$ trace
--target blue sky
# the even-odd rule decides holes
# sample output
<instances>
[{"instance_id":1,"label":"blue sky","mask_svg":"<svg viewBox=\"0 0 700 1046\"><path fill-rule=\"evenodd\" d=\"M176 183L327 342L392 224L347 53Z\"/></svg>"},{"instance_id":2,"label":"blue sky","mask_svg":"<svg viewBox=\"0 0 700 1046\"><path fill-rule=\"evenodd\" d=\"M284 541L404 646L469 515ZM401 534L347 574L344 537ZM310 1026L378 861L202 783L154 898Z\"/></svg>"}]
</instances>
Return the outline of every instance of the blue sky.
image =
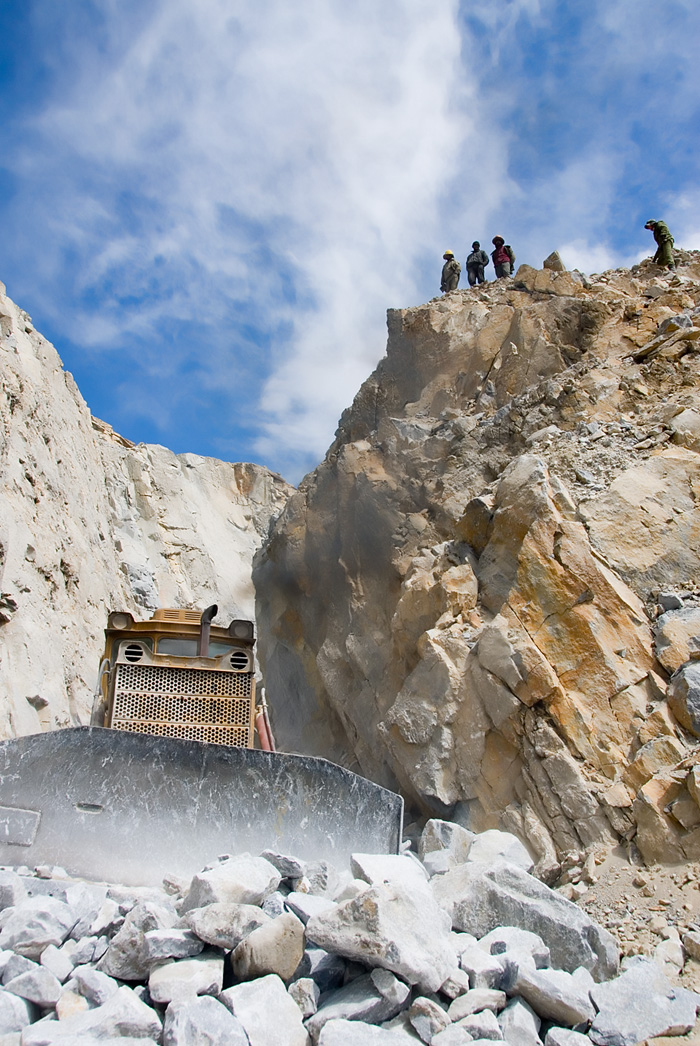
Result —
<instances>
[{"instance_id":1,"label":"blue sky","mask_svg":"<svg viewBox=\"0 0 700 1046\"><path fill-rule=\"evenodd\" d=\"M700 4L695 0L442 0L438 5L419 0L305 0L295 5L276 0L71 0L1 0L0 5L0 75L2 138L0 161L0 279L58 350L93 412L129 438L230 460L259 461L295 482L324 456L341 413L385 351L385 309L423 303L438 292L442 252L449 246L463 262L473 238L485 244L502 231L521 260L538 266L552 249L559 249L568 265L588 272L630 263L652 250L645 219L665 217L680 246L700 248L700 76Z\"/></svg>"}]
</instances>

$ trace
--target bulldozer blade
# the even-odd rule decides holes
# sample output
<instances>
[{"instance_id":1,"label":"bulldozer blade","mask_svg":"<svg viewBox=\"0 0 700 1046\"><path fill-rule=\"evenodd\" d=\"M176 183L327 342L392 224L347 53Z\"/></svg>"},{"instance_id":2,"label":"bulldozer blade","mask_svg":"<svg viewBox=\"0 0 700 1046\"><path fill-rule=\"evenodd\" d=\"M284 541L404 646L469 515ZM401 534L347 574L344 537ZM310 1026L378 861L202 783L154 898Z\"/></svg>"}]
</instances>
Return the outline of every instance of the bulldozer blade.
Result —
<instances>
[{"instance_id":1,"label":"bulldozer blade","mask_svg":"<svg viewBox=\"0 0 700 1046\"><path fill-rule=\"evenodd\" d=\"M398 795L324 759L222 746L94 727L78 727L0 742L0 863L10 865L59 865L75 876L130 885L159 885L165 873L188 878L223 854L275 850L307 860L324 860L344 868L352 852L397 853L401 842L403 801Z\"/></svg>"}]
</instances>

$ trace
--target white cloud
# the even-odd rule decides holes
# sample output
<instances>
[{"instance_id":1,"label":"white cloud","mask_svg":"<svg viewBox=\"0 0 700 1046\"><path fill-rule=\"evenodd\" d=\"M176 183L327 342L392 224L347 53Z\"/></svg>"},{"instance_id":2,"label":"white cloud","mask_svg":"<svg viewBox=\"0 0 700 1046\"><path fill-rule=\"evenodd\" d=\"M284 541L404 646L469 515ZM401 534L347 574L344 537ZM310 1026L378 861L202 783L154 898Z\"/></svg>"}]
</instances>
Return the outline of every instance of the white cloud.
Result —
<instances>
[{"instance_id":1,"label":"white cloud","mask_svg":"<svg viewBox=\"0 0 700 1046\"><path fill-rule=\"evenodd\" d=\"M650 139L662 141L670 157L684 147L683 131L696 100L689 32L679 38L678 27L699 19L692 0L673 0L663 11L655 0L593 0L582 19L550 0L504 0L466 5L458 2L306 0L302 6L271 0L262 9L251 0L93 0L102 21L99 34L81 37L78 0L53 55L54 96L30 127L26 147L12 150L12 163L24 186L13 203L19 233L40 243L34 273L65 335L91 352L120 351L144 376L157 375L158 418L165 442L171 442L183 397L228 394L226 409L257 425L256 452L290 477L316 462L330 442L338 417L384 351L384 309L425 299L427 271L437 294L441 253L448 245L462 257L474 237L486 244L498 228L510 239L520 260L536 264L557 247L569 265L592 271L632 262L646 241L642 221L661 206L680 245L699 244L698 196L682 187L670 198L649 161ZM674 83L668 92L644 89L646 74L658 75L670 50ZM129 401L134 413L151 414L146 390ZM54 10L52 0L32 0L39 17ZM161 332L188 331L170 347ZM557 134L569 144L557 150Z\"/></svg>"},{"instance_id":2,"label":"white cloud","mask_svg":"<svg viewBox=\"0 0 700 1046\"><path fill-rule=\"evenodd\" d=\"M475 135L476 118L464 112L460 101L475 84L461 73L456 0L428 6L419 0L373 1L308 0L300 7L269 0L263 11L250 0L169 0L158 5L127 47L118 6L101 4L108 34L121 42L103 67L85 41L75 41L71 87L36 120L31 151L17 158L26 182L48 193L42 220L48 223L45 270L58 272L67 245L76 258L75 291L99 300L75 321L72 338L94 347L99 340L146 333L169 319L226 321L232 302L265 332L287 331L273 340L260 407L267 420L258 444L270 457L283 439L285 459L323 455L340 413L383 352L385 307L414 299L417 259L434 252L437 280L444 240L452 238L439 217L454 208L449 193L458 158ZM48 155L59 174L52 188L44 171Z\"/></svg>"}]
</instances>

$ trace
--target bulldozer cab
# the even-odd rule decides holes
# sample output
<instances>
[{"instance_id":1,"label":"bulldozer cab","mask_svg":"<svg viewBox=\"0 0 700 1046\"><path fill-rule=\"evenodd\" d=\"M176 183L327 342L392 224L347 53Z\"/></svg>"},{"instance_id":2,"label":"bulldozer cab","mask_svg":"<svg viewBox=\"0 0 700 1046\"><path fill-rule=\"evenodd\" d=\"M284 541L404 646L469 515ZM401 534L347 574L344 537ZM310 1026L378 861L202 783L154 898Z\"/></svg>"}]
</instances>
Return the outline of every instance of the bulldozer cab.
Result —
<instances>
[{"instance_id":1,"label":"bulldozer cab","mask_svg":"<svg viewBox=\"0 0 700 1046\"><path fill-rule=\"evenodd\" d=\"M253 622L235 619L227 628L211 625L218 608L214 605L202 612L174 609L158 609L148 621L138 622L128 612L113 612L109 614L92 723L118 730L253 749L255 716L254 633Z\"/></svg>"}]
</instances>

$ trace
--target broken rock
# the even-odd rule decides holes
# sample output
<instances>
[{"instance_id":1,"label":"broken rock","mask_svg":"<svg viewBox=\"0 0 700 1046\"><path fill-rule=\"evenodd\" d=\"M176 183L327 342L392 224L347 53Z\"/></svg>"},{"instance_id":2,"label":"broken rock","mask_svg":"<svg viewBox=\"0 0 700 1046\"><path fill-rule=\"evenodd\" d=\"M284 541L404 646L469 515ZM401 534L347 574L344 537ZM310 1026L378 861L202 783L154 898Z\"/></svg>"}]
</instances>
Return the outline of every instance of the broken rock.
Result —
<instances>
[{"instance_id":1,"label":"broken rock","mask_svg":"<svg viewBox=\"0 0 700 1046\"><path fill-rule=\"evenodd\" d=\"M278 1046L282 1041L287 1046L308 1046L309 1039L298 1006L288 994L281 979L274 974L225 989L220 995L220 1000L240 1021L248 1038L250 1046Z\"/></svg>"},{"instance_id":2,"label":"broken rock","mask_svg":"<svg viewBox=\"0 0 700 1046\"><path fill-rule=\"evenodd\" d=\"M695 1023L699 996L682 988L673 989L654 960L639 958L618 978L595 986L591 991L591 997L598 1011L589 1033L590 1039L599 1046L633 1046L646 1038L662 1035L683 1035L692 1029Z\"/></svg>"},{"instance_id":3,"label":"broken rock","mask_svg":"<svg viewBox=\"0 0 700 1046\"><path fill-rule=\"evenodd\" d=\"M589 997L589 982L560 970L552 969L533 971L521 966L511 993L524 999L541 1018L553 1020L572 1026L584 1023L593 1019L595 1011Z\"/></svg>"},{"instance_id":4,"label":"broken rock","mask_svg":"<svg viewBox=\"0 0 700 1046\"><path fill-rule=\"evenodd\" d=\"M223 957L216 952L205 952L193 958L179 960L167 963L153 970L148 981L149 992L154 1002L161 1003L168 1003L175 999L195 995L216 995L221 992L223 979Z\"/></svg>"},{"instance_id":5,"label":"broken rock","mask_svg":"<svg viewBox=\"0 0 700 1046\"><path fill-rule=\"evenodd\" d=\"M599 981L614 976L618 971L619 953L615 939L577 906L514 865L501 861L491 867L468 864L435 878L431 883L436 899L450 916L454 928L472 933L479 938L500 926L513 926L536 933L550 949L552 963L558 968L571 972L582 965Z\"/></svg>"},{"instance_id":6,"label":"broken rock","mask_svg":"<svg viewBox=\"0 0 700 1046\"><path fill-rule=\"evenodd\" d=\"M692 661L682 665L671 679L668 689L668 704L675 717L682 726L696 737L700 737L700 663Z\"/></svg>"},{"instance_id":7,"label":"broken rock","mask_svg":"<svg viewBox=\"0 0 700 1046\"><path fill-rule=\"evenodd\" d=\"M76 921L76 917L68 905L51 897L37 897L28 899L12 909L0 932L0 948L8 948L23 956L38 960L43 950L51 944L58 946L65 940Z\"/></svg>"},{"instance_id":8,"label":"broken rock","mask_svg":"<svg viewBox=\"0 0 700 1046\"><path fill-rule=\"evenodd\" d=\"M276 890L282 878L276 868L268 861L260 857L254 857L246 853L221 860L211 867L194 876L181 909L182 913L213 903L234 903L254 905L261 905L267 896Z\"/></svg>"},{"instance_id":9,"label":"broken rock","mask_svg":"<svg viewBox=\"0 0 700 1046\"><path fill-rule=\"evenodd\" d=\"M167 1008L163 1030L163 1046L194 1046L219 1043L224 1043L228 1046L248 1046L248 1038L240 1022L223 1004L210 996L171 1002Z\"/></svg>"},{"instance_id":10,"label":"broken rock","mask_svg":"<svg viewBox=\"0 0 700 1046\"><path fill-rule=\"evenodd\" d=\"M237 978L245 980L269 974L277 974L285 981L290 979L298 967L304 952L304 925L293 913L289 912L252 931L237 947L231 955L234 972Z\"/></svg>"},{"instance_id":11,"label":"broken rock","mask_svg":"<svg viewBox=\"0 0 700 1046\"><path fill-rule=\"evenodd\" d=\"M217 902L188 911L184 917L187 924L199 938L209 944L229 950L235 949L251 932L259 927L269 923L270 917L255 905Z\"/></svg>"},{"instance_id":12,"label":"broken rock","mask_svg":"<svg viewBox=\"0 0 700 1046\"><path fill-rule=\"evenodd\" d=\"M307 1029L315 1042L318 1038L322 1029L330 1020L346 1020L376 1024L392 1019L402 1009L410 994L408 986L386 970L375 970L370 974L357 978L324 998L323 1002L316 1012L307 1022Z\"/></svg>"},{"instance_id":13,"label":"broken rock","mask_svg":"<svg viewBox=\"0 0 700 1046\"><path fill-rule=\"evenodd\" d=\"M335 910L312 917L307 925L307 939L331 952L387 969L427 992L436 991L457 964L449 933L449 923L432 896L427 883L418 888L418 877L410 891L397 883L370 887L356 898L339 905Z\"/></svg>"}]
</instances>

